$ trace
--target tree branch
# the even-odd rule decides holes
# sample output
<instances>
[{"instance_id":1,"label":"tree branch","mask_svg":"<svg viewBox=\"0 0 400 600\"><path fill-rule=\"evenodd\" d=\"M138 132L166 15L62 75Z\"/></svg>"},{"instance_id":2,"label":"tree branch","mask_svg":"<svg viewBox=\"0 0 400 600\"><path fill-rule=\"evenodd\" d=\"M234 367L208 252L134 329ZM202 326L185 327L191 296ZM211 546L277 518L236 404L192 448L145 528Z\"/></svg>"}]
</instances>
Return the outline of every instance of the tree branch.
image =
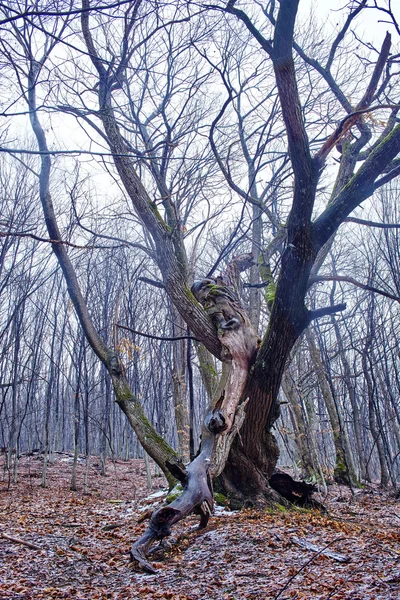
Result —
<instances>
[{"instance_id":1,"label":"tree branch","mask_svg":"<svg viewBox=\"0 0 400 600\"><path fill-rule=\"evenodd\" d=\"M312 160L306 131L303 119L296 79L294 62L292 52L294 29L299 0L281 0L280 7L275 28L273 62L283 117L287 132L290 155L294 173L295 185L292 209L288 221L289 239L291 229L301 224L306 224L310 222L318 176L318 164Z\"/></svg>"},{"instance_id":2,"label":"tree branch","mask_svg":"<svg viewBox=\"0 0 400 600\"><path fill-rule=\"evenodd\" d=\"M366 226L379 228L384 229L395 229L400 228L400 224L396 223L392 224L380 223L372 221L365 220L353 217L347 217L344 221L345 223L349 222L358 224Z\"/></svg>"},{"instance_id":3,"label":"tree branch","mask_svg":"<svg viewBox=\"0 0 400 600\"><path fill-rule=\"evenodd\" d=\"M378 180L375 183L374 188L375 190L387 183L399 175L400 175L400 165L398 165L398 166L394 168Z\"/></svg>"},{"instance_id":4,"label":"tree branch","mask_svg":"<svg viewBox=\"0 0 400 600\"><path fill-rule=\"evenodd\" d=\"M378 85L381 76L389 55L391 44L391 35L387 33L383 42L379 56L367 88L362 98L358 104L356 110L347 115L338 126L336 130L328 139L316 155L316 158L324 162L329 153L338 140L357 123L360 115L364 112L369 112L383 107L395 109L396 107L392 105L386 105L379 107L368 108L372 101Z\"/></svg>"},{"instance_id":5,"label":"tree branch","mask_svg":"<svg viewBox=\"0 0 400 600\"><path fill-rule=\"evenodd\" d=\"M400 302L400 297L375 287L361 282L352 277L336 275L318 275L310 281L310 285L320 282L325 281L335 281L340 282L349 283L361 289L373 292L388 298L395 301Z\"/></svg>"},{"instance_id":6,"label":"tree branch","mask_svg":"<svg viewBox=\"0 0 400 600\"><path fill-rule=\"evenodd\" d=\"M389 108L393 110L398 110L400 106L391 104L383 104L378 106L370 107L354 111L344 117L335 130L329 137L324 144L316 154L315 158L324 161L332 149L343 136L351 129L362 114L369 113L378 110Z\"/></svg>"},{"instance_id":7,"label":"tree branch","mask_svg":"<svg viewBox=\"0 0 400 600\"><path fill-rule=\"evenodd\" d=\"M234 7L234 2L229 1L226 7L225 11L236 16L240 20L242 21L250 32L259 43L263 49L267 52L268 55L272 57L274 52L274 49L270 41L263 36L258 29L252 22L246 13L243 11ZM212 6L210 4L210 8L216 8L220 10L222 9L220 7Z\"/></svg>"},{"instance_id":8,"label":"tree branch","mask_svg":"<svg viewBox=\"0 0 400 600\"><path fill-rule=\"evenodd\" d=\"M92 62L98 73L99 82L98 91L99 114L113 157L115 166L125 189L139 217L152 237L156 248L157 262L163 277L165 288L172 301L190 328L201 341L215 356L220 357L221 353L221 344L211 321L206 313L191 294L186 281L187 269L185 253L180 236L169 227L161 215L155 202L152 201L135 169L131 158L123 155L128 154L128 146L120 131L112 105L111 92L108 75L99 56L95 47L89 25L89 15L86 11L82 16L81 21L82 31ZM89 0L82 0L83 7L87 9L90 5Z\"/></svg>"},{"instance_id":9,"label":"tree branch","mask_svg":"<svg viewBox=\"0 0 400 600\"><path fill-rule=\"evenodd\" d=\"M60 244L77 249L85 250L100 249L115 249L129 246L129 243L114 246L94 245L88 245L84 246L75 244L61 239L50 239L41 237L34 234L19 232L6 232L0 231L0 238L6 238L10 236L12 237L27 238L34 239L32 240L53 244Z\"/></svg>"},{"instance_id":10,"label":"tree branch","mask_svg":"<svg viewBox=\"0 0 400 600\"><path fill-rule=\"evenodd\" d=\"M11 8L8 9L16 14L0 21L0 26L4 24L29 17L39 16L40 17L48 16L52 17L66 17L81 14L88 11L93 10L91 7L75 9L65 11L31 10L27 9L26 11L18 13ZM99 5L95 8L96 12L103 10L107 10L128 4L131 4L132 0L120 0L111 4Z\"/></svg>"},{"instance_id":11,"label":"tree branch","mask_svg":"<svg viewBox=\"0 0 400 600\"><path fill-rule=\"evenodd\" d=\"M323 317L329 315L344 311L346 308L346 303L341 303L341 304L324 307L317 309L308 311L308 317L309 323L312 321Z\"/></svg>"},{"instance_id":12,"label":"tree branch","mask_svg":"<svg viewBox=\"0 0 400 600\"><path fill-rule=\"evenodd\" d=\"M146 338L164 341L176 341L183 340L187 339L199 342L197 338L190 336L165 337L158 336L150 334L147 334L143 332L137 331L121 324L117 324L118 328L128 331L132 333Z\"/></svg>"},{"instance_id":13,"label":"tree branch","mask_svg":"<svg viewBox=\"0 0 400 600\"><path fill-rule=\"evenodd\" d=\"M400 150L400 124L398 124L382 143L375 148L357 172L316 220L314 224L314 228L315 242L319 248L323 246L337 229L344 220L353 210L374 192L377 184L381 185L381 180L376 181L376 179L385 169L388 164L396 157ZM396 174L390 177L393 178L397 173L396 167Z\"/></svg>"}]
</instances>

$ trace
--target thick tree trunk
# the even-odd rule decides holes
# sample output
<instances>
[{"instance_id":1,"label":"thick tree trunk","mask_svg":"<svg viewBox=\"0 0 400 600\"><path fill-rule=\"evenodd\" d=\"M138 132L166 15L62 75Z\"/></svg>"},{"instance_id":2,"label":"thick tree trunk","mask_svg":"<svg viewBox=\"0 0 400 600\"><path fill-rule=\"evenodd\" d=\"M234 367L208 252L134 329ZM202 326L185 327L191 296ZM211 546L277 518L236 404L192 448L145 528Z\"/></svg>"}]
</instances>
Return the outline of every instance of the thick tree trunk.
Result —
<instances>
[{"instance_id":1,"label":"thick tree trunk","mask_svg":"<svg viewBox=\"0 0 400 600\"><path fill-rule=\"evenodd\" d=\"M290 234L294 242L285 251L282 258L282 266L268 328L262 343L249 379L245 395L249 400L246 410L246 419L240 432L240 436L234 443L222 479L223 488L243 501L257 504L273 497L268 481L275 467L279 454L276 441L270 430L280 413L278 395L285 367L291 351L297 339L309 322L311 315L305 307L304 302L308 279L315 254L309 228L303 227Z\"/></svg>"}]
</instances>

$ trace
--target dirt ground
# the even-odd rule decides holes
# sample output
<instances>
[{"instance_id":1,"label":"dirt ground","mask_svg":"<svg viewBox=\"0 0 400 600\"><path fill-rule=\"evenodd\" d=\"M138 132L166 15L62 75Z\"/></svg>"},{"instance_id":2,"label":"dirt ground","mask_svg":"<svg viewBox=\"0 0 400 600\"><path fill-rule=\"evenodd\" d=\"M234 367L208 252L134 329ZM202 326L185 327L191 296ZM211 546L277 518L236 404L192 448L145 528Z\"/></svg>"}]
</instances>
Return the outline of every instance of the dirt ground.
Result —
<instances>
[{"instance_id":1,"label":"dirt ground","mask_svg":"<svg viewBox=\"0 0 400 600\"><path fill-rule=\"evenodd\" d=\"M144 464L141 460L109 462L106 476L100 476L98 458L90 459L88 494L83 493L84 460L78 467L78 492L70 491L72 457L58 454L48 470L48 488L41 488L42 457L23 457L20 463L18 484L11 483L4 467L4 455L0 459L0 598L11 600L75 598L85 600L151 598L184 600L305 599L399 600L400 596L400 503L391 493L372 487L352 494L346 487L330 486L327 498L322 499L329 512L296 510L286 511L255 510L235 512L218 508L207 529L200 532L195 530L197 519L192 517L177 526L167 544L150 555L152 563L158 570L157 575L147 575L128 559L130 547L147 525L136 522L142 511L151 506L157 507L163 497L148 497L165 487L163 478L153 478L153 491L147 489Z\"/></svg>"}]
</instances>

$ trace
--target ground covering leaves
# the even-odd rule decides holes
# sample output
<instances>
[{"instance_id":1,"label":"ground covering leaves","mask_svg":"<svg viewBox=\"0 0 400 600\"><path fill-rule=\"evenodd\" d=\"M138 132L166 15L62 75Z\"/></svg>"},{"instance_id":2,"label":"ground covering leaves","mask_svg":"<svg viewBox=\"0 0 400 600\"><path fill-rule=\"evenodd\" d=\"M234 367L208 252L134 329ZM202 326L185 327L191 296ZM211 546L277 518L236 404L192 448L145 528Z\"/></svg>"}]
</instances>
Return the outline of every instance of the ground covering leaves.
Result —
<instances>
[{"instance_id":1,"label":"ground covering leaves","mask_svg":"<svg viewBox=\"0 0 400 600\"><path fill-rule=\"evenodd\" d=\"M42 456L37 455L20 459L18 483L12 483L2 461L0 488L0 598L9 600L73 598L80 599L114 599L149 598L185 600L217 599L226 600L255 599L311 599L394 600L400 598L400 502L389 492L371 486L354 494L343 486L330 486L324 503L328 512L296 510L250 510L235 512L218 509L207 529L200 532L195 530L197 519L193 517L178 525L166 544L151 555L152 564L158 568L158 575L147 575L129 560L130 545L144 530L147 522L137 523L145 508L159 505L160 498L149 498L143 461L137 460L109 462L106 477L99 474L98 458L90 459L87 493L83 494L83 460L78 469L78 492L70 491L72 460L68 455L57 455L48 470L47 489L41 487ZM340 562L331 556L306 549L298 541L342 555L347 562ZM165 486L163 478L153 478L153 492Z\"/></svg>"}]
</instances>

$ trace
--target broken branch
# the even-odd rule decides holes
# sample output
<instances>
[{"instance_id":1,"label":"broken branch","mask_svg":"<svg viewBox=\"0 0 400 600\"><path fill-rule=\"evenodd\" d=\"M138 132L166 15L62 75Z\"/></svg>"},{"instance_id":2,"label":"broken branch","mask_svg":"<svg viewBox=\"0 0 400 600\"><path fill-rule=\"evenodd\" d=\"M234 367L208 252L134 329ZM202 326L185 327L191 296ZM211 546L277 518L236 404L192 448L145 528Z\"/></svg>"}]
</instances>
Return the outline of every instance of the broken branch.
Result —
<instances>
[{"instance_id":1,"label":"broken branch","mask_svg":"<svg viewBox=\"0 0 400 600\"><path fill-rule=\"evenodd\" d=\"M31 549L37 550L41 550L41 547L35 544L14 537L4 533L1 533L2 537L7 540L12 542L15 543L29 547Z\"/></svg>"}]
</instances>

